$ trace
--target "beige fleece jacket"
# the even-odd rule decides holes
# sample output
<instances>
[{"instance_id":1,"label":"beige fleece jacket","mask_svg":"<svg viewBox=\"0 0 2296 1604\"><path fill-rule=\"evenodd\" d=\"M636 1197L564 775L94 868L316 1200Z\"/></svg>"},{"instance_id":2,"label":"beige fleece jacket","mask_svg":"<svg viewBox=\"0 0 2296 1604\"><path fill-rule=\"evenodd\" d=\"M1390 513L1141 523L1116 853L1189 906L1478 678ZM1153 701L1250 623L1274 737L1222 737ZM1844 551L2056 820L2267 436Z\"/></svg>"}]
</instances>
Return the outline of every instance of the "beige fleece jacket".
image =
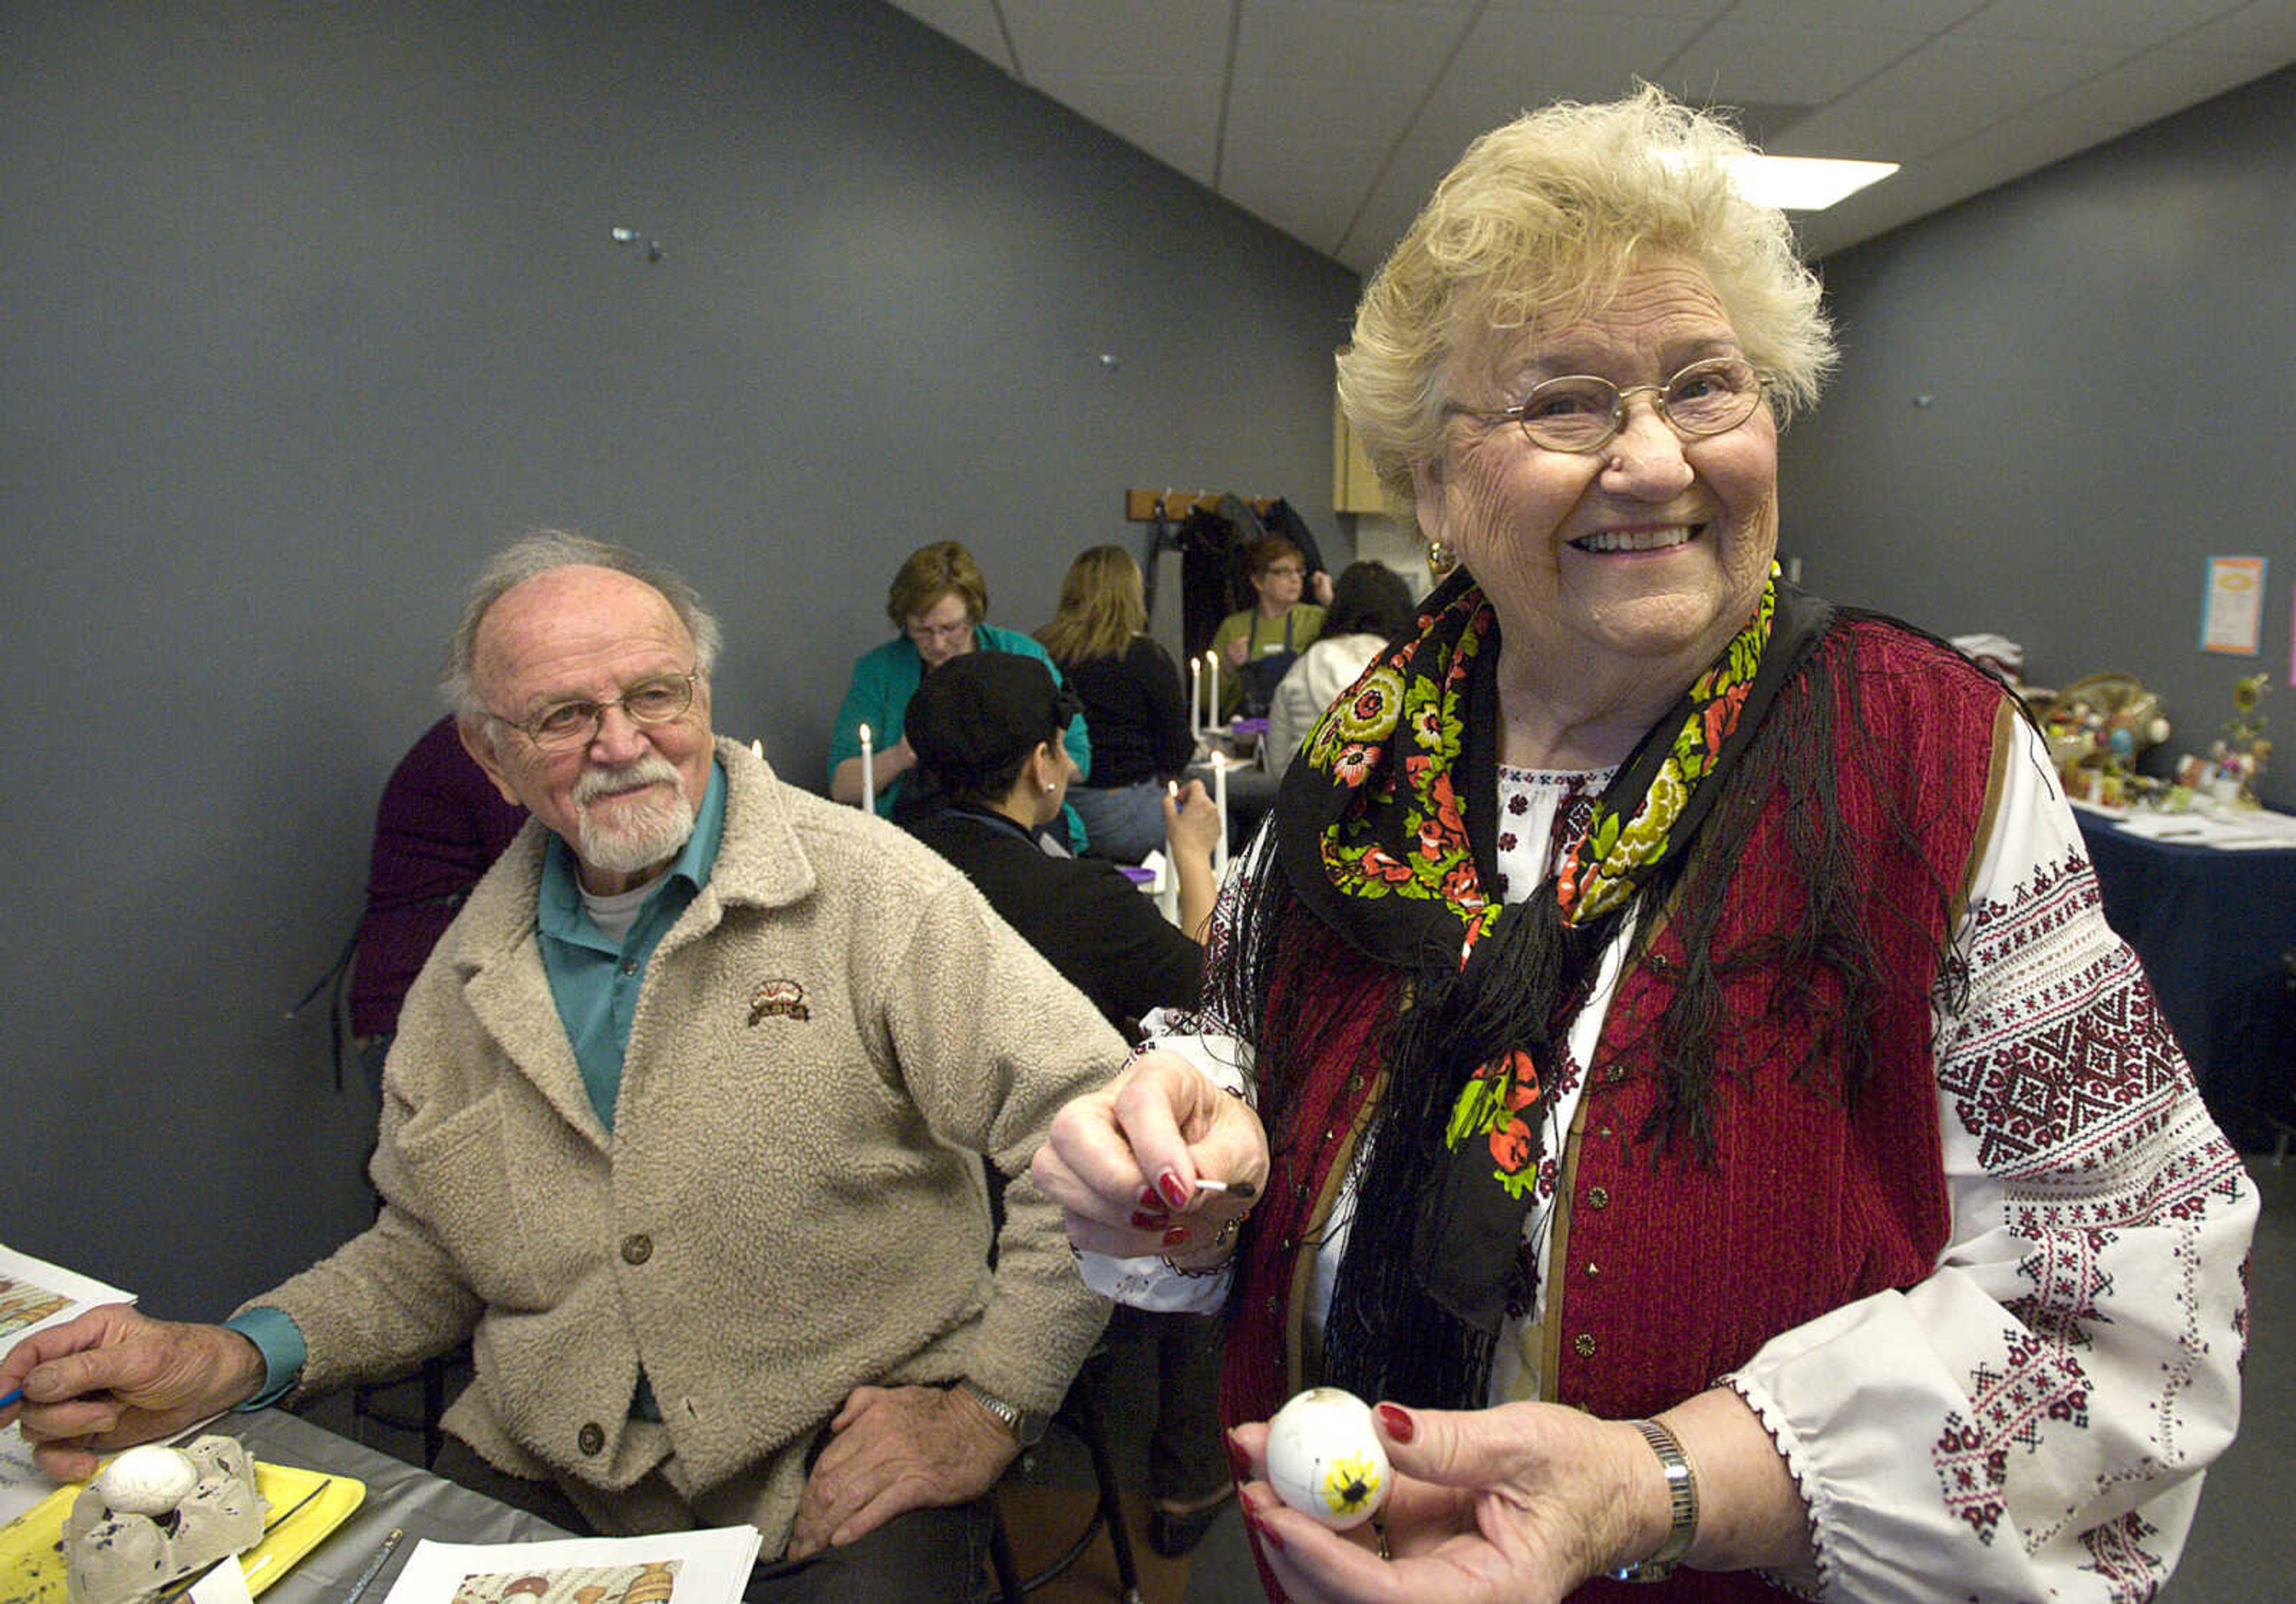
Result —
<instances>
[{"instance_id":1,"label":"beige fleece jacket","mask_svg":"<svg viewBox=\"0 0 2296 1604\"><path fill-rule=\"evenodd\" d=\"M1054 1208L1025 1174L1054 1111L1119 1068L1127 1049L1091 1005L993 913L961 874L890 824L783 785L746 747L718 742L728 788L724 837L711 880L654 952L636 1008L611 1134L596 1118L551 999L534 932L545 834L533 822L480 884L411 989L387 1067L373 1179L386 1202L374 1226L318 1264L254 1300L293 1317L310 1348L298 1396L395 1373L471 1336L476 1380L447 1415L447 1428L506 1471L554 1479L608 1530L676 1523L662 1484L687 1503L731 1485L777 1552L802 1486L804 1453L855 1386L974 1379L993 1393L1038 1411L1054 1408L1103 1322L1106 1307L1079 1282ZM975 1152L1013 1177L994 1276L986 1267L991 1226ZM628 1416L641 1368L660 1404L660 1426Z\"/></svg>"}]
</instances>

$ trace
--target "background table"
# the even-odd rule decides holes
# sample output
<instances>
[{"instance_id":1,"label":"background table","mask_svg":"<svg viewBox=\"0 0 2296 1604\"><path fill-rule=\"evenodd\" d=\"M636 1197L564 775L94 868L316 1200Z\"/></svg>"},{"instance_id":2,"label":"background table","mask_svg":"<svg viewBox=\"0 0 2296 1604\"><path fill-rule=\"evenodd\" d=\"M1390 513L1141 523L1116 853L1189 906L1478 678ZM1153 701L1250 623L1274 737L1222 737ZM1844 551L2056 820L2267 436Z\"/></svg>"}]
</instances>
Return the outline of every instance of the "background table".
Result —
<instances>
[{"instance_id":1,"label":"background table","mask_svg":"<svg viewBox=\"0 0 2296 1604\"><path fill-rule=\"evenodd\" d=\"M258 1604L340 1604L395 1526L406 1536L365 1593L365 1604L382 1600L418 1540L497 1544L564 1538L568 1534L531 1514L516 1510L282 1411L264 1410L247 1416L226 1416L208 1428L240 1437L258 1461L355 1477L366 1486L365 1499L348 1520L266 1590Z\"/></svg>"},{"instance_id":2,"label":"background table","mask_svg":"<svg viewBox=\"0 0 2296 1604\"><path fill-rule=\"evenodd\" d=\"M2108 922L2137 952L2161 1008L2193 1066L2204 1099L2228 1138L2242 1150L2267 1150L2274 1145L2273 1117L2287 1116L2296 1077L2296 1033L2283 952L2296 946L2296 849L2230 850L2132 837L2109 819L2084 809L2076 813L2099 879Z\"/></svg>"}]
</instances>

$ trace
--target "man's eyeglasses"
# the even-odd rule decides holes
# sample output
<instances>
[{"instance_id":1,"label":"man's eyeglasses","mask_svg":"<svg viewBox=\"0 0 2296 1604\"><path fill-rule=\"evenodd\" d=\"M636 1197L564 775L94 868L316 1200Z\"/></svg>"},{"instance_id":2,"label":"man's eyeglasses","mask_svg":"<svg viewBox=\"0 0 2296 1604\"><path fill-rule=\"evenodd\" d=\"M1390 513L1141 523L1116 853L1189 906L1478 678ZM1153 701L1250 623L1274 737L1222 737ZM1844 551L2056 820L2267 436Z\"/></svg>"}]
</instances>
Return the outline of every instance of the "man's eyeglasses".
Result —
<instances>
[{"instance_id":1,"label":"man's eyeglasses","mask_svg":"<svg viewBox=\"0 0 2296 1604\"><path fill-rule=\"evenodd\" d=\"M692 708L699 671L653 676L627 687L619 697L604 702L585 700L571 700L550 704L522 721L489 714L499 722L520 730L537 749L557 753L586 746L597 736L607 708L619 706L630 719L642 725L655 725L676 721Z\"/></svg>"},{"instance_id":2,"label":"man's eyeglasses","mask_svg":"<svg viewBox=\"0 0 2296 1604\"><path fill-rule=\"evenodd\" d=\"M1759 405L1767 381L1758 370L1741 357L1728 356L1703 360L1685 366L1661 385L1637 385L1621 390L1608 381L1593 375L1565 375L1538 382L1519 405L1493 410L1454 405L1445 409L1490 421L1514 421L1532 444L1562 453L1593 453L1607 446L1625 427L1627 400L1636 394L1650 394L1660 414L1681 437L1702 438L1725 433L1743 424Z\"/></svg>"}]
</instances>

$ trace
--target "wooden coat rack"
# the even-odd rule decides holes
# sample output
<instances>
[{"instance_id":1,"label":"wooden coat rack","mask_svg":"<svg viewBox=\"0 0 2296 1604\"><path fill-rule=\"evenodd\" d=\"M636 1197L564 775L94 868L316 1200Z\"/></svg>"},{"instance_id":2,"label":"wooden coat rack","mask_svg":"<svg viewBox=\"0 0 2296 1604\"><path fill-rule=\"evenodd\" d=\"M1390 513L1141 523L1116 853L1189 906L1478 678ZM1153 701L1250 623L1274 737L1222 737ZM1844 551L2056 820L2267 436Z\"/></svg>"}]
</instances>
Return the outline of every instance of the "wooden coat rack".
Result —
<instances>
[{"instance_id":1,"label":"wooden coat rack","mask_svg":"<svg viewBox=\"0 0 2296 1604\"><path fill-rule=\"evenodd\" d=\"M1161 502L1167 520L1177 522L1194 511L1214 512L1224 497L1233 493L1128 488L1125 516L1128 521L1152 521L1157 517L1156 506ZM1236 496L1263 518L1283 498L1265 496Z\"/></svg>"}]
</instances>

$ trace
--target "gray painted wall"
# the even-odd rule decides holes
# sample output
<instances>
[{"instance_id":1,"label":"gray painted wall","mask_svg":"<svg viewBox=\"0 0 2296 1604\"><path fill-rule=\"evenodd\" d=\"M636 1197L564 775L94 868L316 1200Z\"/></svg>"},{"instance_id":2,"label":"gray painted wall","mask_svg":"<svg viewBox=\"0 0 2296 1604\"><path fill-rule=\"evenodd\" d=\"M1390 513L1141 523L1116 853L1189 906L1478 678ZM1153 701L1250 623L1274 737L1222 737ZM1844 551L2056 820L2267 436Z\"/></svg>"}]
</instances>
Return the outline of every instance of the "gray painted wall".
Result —
<instances>
[{"instance_id":1,"label":"gray painted wall","mask_svg":"<svg viewBox=\"0 0 2296 1604\"><path fill-rule=\"evenodd\" d=\"M20 865L7 904L17 957L0 981L0 1080L11 1158L0 1184L0 1240L128 1286L160 1313L211 1317L363 1225L371 1090L333 1084L324 1017L282 1017L354 923L376 798L391 764L438 711L430 682L463 585L483 551L525 527L560 522L646 547L686 569L728 624L716 703L724 732L763 738L783 773L818 789L829 723L854 655L884 637L883 588L902 555L929 538L965 539L988 572L994 620L1034 628L1076 549L1143 533L1120 517L1128 484L1284 494L1344 559L1330 507L1331 358L1358 286L1351 275L1029 92L889 7L822 0L711 7L349 4L10 6L1 61L0 483L9 556L0 727L21 769L5 806ZM615 225L659 240L662 264L609 240Z\"/></svg>"},{"instance_id":2,"label":"gray painted wall","mask_svg":"<svg viewBox=\"0 0 2296 1604\"><path fill-rule=\"evenodd\" d=\"M1782 446L1784 547L1805 557L1805 582L1837 598L1885 608L1945 634L1998 632L2025 645L2029 680L2054 686L2105 669L2132 673L2164 696L2175 732L2147 769L2162 770L2173 752L2204 750L2229 713L2232 682L2260 669L2273 677L2267 709L2283 753L2261 790L2270 806L2296 810L2296 694L2289 687L2296 509L2296 70L2290 70L1823 263L1845 354L1840 379ZM2269 559L2259 656L2203 654L2197 646L2206 558L2259 554Z\"/></svg>"}]
</instances>

